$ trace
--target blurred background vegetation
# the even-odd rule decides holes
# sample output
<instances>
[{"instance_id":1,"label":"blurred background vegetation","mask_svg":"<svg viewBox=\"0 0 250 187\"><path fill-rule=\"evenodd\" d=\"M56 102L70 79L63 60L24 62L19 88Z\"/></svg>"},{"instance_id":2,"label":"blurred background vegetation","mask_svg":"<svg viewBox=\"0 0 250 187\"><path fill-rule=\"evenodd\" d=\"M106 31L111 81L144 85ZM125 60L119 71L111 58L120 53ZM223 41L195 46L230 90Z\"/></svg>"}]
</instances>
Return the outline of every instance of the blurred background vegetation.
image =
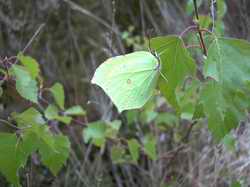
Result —
<instances>
[{"instance_id":1,"label":"blurred background vegetation","mask_svg":"<svg viewBox=\"0 0 250 187\"><path fill-rule=\"evenodd\" d=\"M77 119L82 123L73 123L69 126L58 125L60 129L71 138L72 148L69 160L58 176L54 177L47 169L42 166L34 153L27 168L23 172L22 185L38 187L46 186L85 187L140 187L195 186L231 186L236 181L242 181L246 184L250 184L250 126L246 121L234 132L237 142L234 151L220 144L215 144L206 128L206 124L198 124L190 132L186 120L179 121L162 98L158 96L148 103L142 110L126 112L120 115L110 101L101 90L90 84L90 80L97 66L107 58L116 55L147 48L147 35L154 36L172 34L179 34L188 26L193 24L193 10L192 1L187 0L48 0L0 0L0 57L13 56L22 50L41 24L45 24L40 33L25 53L38 60L41 66L45 85L50 86L57 81L61 82L65 86L68 106L78 104L83 105L87 112L87 117ZM250 2L246 0L217 0L217 5L212 6L212 0L199 0L199 13L203 15L204 27L211 28L215 25L216 32L222 35L250 40ZM119 120L112 123L122 123L116 138L106 140L106 146L99 147L93 144L85 144L82 132L83 127L92 122L100 123L104 121L108 122ZM144 149L152 152L147 155L142 152L137 163L131 162L126 156L126 146L123 139L134 138L140 140L150 139L149 148ZM13 91L10 86L4 89L14 97L2 97L0 104L0 116L7 116L14 111L22 111L27 104L17 100L18 96ZM0 186L7 186L5 179L1 177ZM197 60L201 59L194 50L190 50ZM153 159L157 152L157 159ZM217 20L213 22L213 16ZM188 36L186 40L191 40Z\"/></svg>"}]
</instances>

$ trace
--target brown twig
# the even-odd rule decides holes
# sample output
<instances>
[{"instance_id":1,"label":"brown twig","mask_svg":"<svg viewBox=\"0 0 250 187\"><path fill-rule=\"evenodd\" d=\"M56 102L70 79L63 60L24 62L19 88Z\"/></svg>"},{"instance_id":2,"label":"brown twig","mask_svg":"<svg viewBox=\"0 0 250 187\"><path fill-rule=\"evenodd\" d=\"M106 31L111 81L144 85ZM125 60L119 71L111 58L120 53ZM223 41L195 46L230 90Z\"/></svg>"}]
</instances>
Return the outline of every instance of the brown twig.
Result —
<instances>
[{"instance_id":1,"label":"brown twig","mask_svg":"<svg viewBox=\"0 0 250 187\"><path fill-rule=\"evenodd\" d=\"M194 0L193 1L195 12L196 17L197 21L196 19L195 23L197 27L198 32L200 40L201 46L203 50L204 55L207 56L207 48L206 48L203 36L203 34L200 28L199 21L199 16L198 11L197 2L198 1Z\"/></svg>"}]
</instances>

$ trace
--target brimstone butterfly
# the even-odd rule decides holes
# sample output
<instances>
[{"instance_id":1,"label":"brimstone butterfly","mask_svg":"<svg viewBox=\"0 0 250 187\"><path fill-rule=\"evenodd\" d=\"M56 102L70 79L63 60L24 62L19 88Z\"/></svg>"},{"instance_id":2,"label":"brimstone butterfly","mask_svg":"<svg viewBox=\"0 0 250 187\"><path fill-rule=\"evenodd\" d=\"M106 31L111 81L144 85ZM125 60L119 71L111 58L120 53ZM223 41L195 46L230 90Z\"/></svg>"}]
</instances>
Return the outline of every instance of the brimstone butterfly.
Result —
<instances>
[{"instance_id":1,"label":"brimstone butterfly","mask_svg":"<svg viewBox=\"0 0 250 187\"><path fill-rule=\"evenodd\" d=\"M149 99L152 95L157 83L158 78L160 73L160 62L157 57L149 52L145 51L139 51L128 54L114 57L108 59L97 68L91 82L100 86L111 99L118 109L119 113L125 110L141 108Z\"/></svg>"}]
</instances>

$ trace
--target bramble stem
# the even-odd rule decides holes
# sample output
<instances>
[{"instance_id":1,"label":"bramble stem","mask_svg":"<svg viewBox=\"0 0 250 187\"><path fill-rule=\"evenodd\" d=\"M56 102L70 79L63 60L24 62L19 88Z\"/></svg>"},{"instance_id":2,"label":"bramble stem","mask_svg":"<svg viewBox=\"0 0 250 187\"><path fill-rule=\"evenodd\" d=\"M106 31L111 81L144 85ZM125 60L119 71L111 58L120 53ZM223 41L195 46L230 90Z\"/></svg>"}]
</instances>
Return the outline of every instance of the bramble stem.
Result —
<instances>
[{"instance_id":1,"label":"bramble stem","mask_svg":"<svg viewBox=\"0 0 250 187\"><path fill-rule=\"evenodd\" d=\"M204 40L202 32L200 28L199 21L199 16L198 11L197 2L198 1L194 0L193 1L195 12L196 20L197 18L196 24L199 36L201 45L202 46L204 55L207 56L207 51Z\"/></svg>"}]
</instances>

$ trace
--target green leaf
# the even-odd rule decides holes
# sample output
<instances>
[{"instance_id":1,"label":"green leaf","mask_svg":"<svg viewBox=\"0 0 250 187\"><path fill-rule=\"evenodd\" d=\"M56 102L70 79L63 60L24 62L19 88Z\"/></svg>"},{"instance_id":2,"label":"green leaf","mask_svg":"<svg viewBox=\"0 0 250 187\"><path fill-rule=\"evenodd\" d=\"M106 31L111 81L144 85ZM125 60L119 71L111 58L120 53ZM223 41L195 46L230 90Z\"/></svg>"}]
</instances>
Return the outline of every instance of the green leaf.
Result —
<instances>
[{"instance_id":1,"label":"green leaf","mask_svg":"<svg viewBox=\"0 0 250 187\"><path fill-rule=\"evenodd\" d=\"M238 125L239 121L245 119L246 111L249 107L250 103L249 87L247 85L250 80L250 44L247 42L242 40L226 38L216 38L210 46L208 52L208 56L204 66L204 75L213 79L208 81L208 82L203 88L201 100L202 100L204 111L208 118L208 127L218 140L222 138L234 128Z\"/></svg>"},{"instance_id":2,"label":"green leaf","mask_svg":"<svg viewBox=\"0 0 250 187\"><path fill-rule=\"evenodd\" d=\"M153 160L156 160L157 159L156 146L157 142L155 137L151 136L146 136L143 143L144 145L144 150L145 152L149 157L150 158Z\"/></svg>"},{"instance_id":3,"label":"green leaf","mask_svg":"<svg viewBox=\"0 0 250 187\"><path fill-rule=\"evenodd\" d=\"M21 53L19 53L17 57L17 58L30 74L32 78L32 79L36 79L39 76L40 70L38 62L36 60L29 56L25 56Z\"/></svg>"},{"instance_id":4,"label":"green leaf","mask_svg":"<svg viewBox=\"0 0 250 187\"><path fill-rule=\"evenodd\" d=\"M31 107L32 108L30 108L19 114L14 113L13 112L12 117L17 123L18 127L24 127L31 126L33 124L43 125L45 124L45 120L43 118L42 114L35 109Z\"/></svg>"},{"instance_id":5,"label":"green leaf","mask_svg":"<svg viewBox=\"0 0 250 187\"><path fill-rule=\"evenodd\" d=\"M128 140L128 145L129 151L132 157L133 161L137 162L138 158L139 160L139 155L140 145L136 139L132 139Z\"/></svg>"},{"instance_id":6,"label":"green leaf","mask_svg":"<svg viewBox=\"0 0 250 187\"><path fill-rule=\"evenodd\" d=\"M152 95L156 85L159 74L159 65L157 59L151 53L144 51L140 51L129 54L110 58L98 67L93 77L91 82L100 86L111 99L118 109L119 113L125 110L141 108L149 99Z\"/></svg>"},{"instance_id":7,"label":"green leaf","mask_svg":"<svg viewBox=\"0 0 250 187\"><path fill-rule=\"evenodd\" d=\"M199 15L199 26L202 28L206 28L207 30L212 23L212 20L210 16L204 15Z\"/></svg>"},{"instance_id":8,"label":"green leaf","mask_svg":"<svg viewBox=\"0 0 250 187\"><path fill-rule=\"evenodd\" d=\"M58 108L54 105L49 105L46 109L44 113L46 118L49 120L53 120L57 118L59 114L57 113L59 113Z\"/></svg>"},{"instance_id":9,"label":"green leaf","mask_svg":"<svg viewBox=\"0 0 250 187\"><path fill-rule=\"evenodd\" d=\"M183 119L190 120L192 120L196 108L195 107L200 96L198 91L201 85L200 81L194 79L191 81L187 81L183 87L181 91L177 92L177 98L180 108L181 113L180 117Z\"/></svg>"},{"instance_id":10,"label":"green leaf","mask_svg":"<svg viewBox=\"0 0 250 187\"><path fill-rule=\"evenodd\" d=\"M22 97L35 103L39 102L38 101L38 89L36 80L32 79L31 75L21 66L17 65L13 65L10 71L13 76L15 76L16 80L16 88L18 92Z\"/></svg>"},{"instance_id":11,"label":"green leaf","mask_svg":"<svg viewBox=\"0 0 250 187\"><path fill-rule=\"evenodd\" d=\"M230 134L227 134L223 139L222 141L226 148L230 151L236 151L236 146L235 148L236 144L236 141L234 137Z\"/></svg>"},{"instance_id":12,"label":"green leaf","mask_svg":"<svg viewBox=\"0 0 250 187\"><path fill-rule=\"evenodd\" d=\"M232 187L241 187L242 186L240 182L239 181L235 181L229 186Z\"/></svg>"},{"instance_id":13,"label":"green leaf","mask_svg":"<svg viewBox=\"0 0 250 187\"><path fill-rule=\"evenodd\" d=\"M64 89L62 85L63 84L57 83L55 83L50 89L51 92L58 106L62 109L64 109L64 105L65 99Z\"/></svg>"},{"instance_id":14,"label":"green leaf","mask_svg":"<svg viewBox=\"0 0 250 187\"><path fill-rule=\"evenodd\" d=\"M21 166L22 166L23 162L24 161L20 159L20 161L16 156L17 152L16 151L17 139L15 135L16 134L4 133L0 133L0 152L1 150L0 159L0 172L6 177L8 181L16 185L20 184L19 183L18 171Z\"/></svg>"},{"instance_id":15,"label":"green leaf","mask_svg":"<svg viewBox=\"0 0 250 187\"><path fill-rule=\"evenodd\" d=\"M44 142L41 142L39 146L39 152L41 156L43 164L47 166L52 172L55 176L62 167L66 161L69 155L70 143L67 137L62 135L58 135L50 138L54 139L53 140L53 144L54 142L53 149Z\"/></svg>"},{"instance_id":16,"label":"green leaf","mask_svg":"<svg viewBox=\"0 0 250 187\"><path fill-rule=\"evenodd\" d=\"M116 137L121 126L121 121L117 120L113 120L115 121L110 122L109 121L106 125L105 137L112 138L116 138Z\"/></svg>"},{"instance_id":17,"label":"green leaf","mask_svg":"<svg viewBox=\"0 0 250 187\"><path fill-rule=\"evenodd\" d=\"M63 113L66 115L72 115L72 116L76 115L77 116L82 115L86 115L86 111L81 108L83 107L76 105L78 106L74 106L68 109Z\"/></svg>"},{"instance_id":18,"label":"green leaf","mask_svg":"<svg viewBox=\"0 0 250 187\"><path fill-rule=\"evenodd\" d=\"M0 171L7 179L10 182L17 186L19 186L19 176L18 172L20 168L25 166L28 156L33 152L35 148L34 145L35 142L31 141L31 139L27 136L17 139L17 138L15 134L7 133L0 133L0 152L1 150L0 159Z\"/></svg>"},{"instance_id":19,"label":"green leaf","mask_svg":"<svg viewBox=\"0 0 250 187\"><path fill-rule=\"evenodd\" d=\"M158 125L165 125L165 124L170 126L173 127L178 125L179 124L179 120L177 116L173 114L169 113L159 113L156 118L155 123Z\"/></svg>"},{"instance_id":20,"label":"green leaf","mask_svg":"<svg viewBox=\"0 0 250 187\"><path fill-rule=\"evenodd\" d=\"M105 142L105 137L106 127L105 123L101 121L96 121L98 122L89 123L87 129L86 127L83 131L84 142L87 143L91 140L97 143L97 146L102 146Z\"/></svg>"},{"instance_id":21,"label":"green leaf","mask_svg":"<svg viewBox=\"0 0 250 187\"><path fill-rule=\"evenodd\" d=\"M59 115L59 113L58 108L54 105L49 105L45 111L45 117L50 120L56 120L61 122L65 124L70 124L70 123L72 119L70 116L65 116Z\"/></svg>"},{"instance_id":22,"label":"green leaf","mask_svg":"<svg viewBox=\"0 0 250 187\"><path fill-rule=\"evenodd\" d=\"M111 153L111 158L113 162L117 164L122 163L126 161L124 157L125 156L125 152L124 148L123 148L120 146L112 146Z\"/></svg>"},{"instance_id":23,"label":"green leaf","mask_svg":"<svg viewBox=\"0 0 250 187\"><path fill-rule=\"evenodd\" d=\"M25 133L26 137L29 134L31 142L35 145L35 149L38 150L41 157L42 163L49 168L54 175L56 175L66 161L69 155L70 145L70 143L67 137L60 134L58 135L53 135L49 130L48 126L42 125L33 125L32 128L27 129Z\"/></svg>"},{"instance_id":24,"label":"green leaf","mask_svg":"<svg viewBox=\"0 0 250 187\"><path fill-rule=\"evenodd\" d=\"M69 125L71 123L72 119L72 117L68 116L57 116L57 118L54 118L57 120L67 125Z\"/></svg>"},{"instance_id":25,"label":"green leaf","mask_svg":"<svg viewBox=\"0 0 250 187\"><path fill-rule=\"evenodd\" d=\"M18 148L15 144L15 147L19 153L16 156L17 159L22 159L25 163L29 154L37 150L39 150L43 164L47 166L55 176L59 170L63 165L67 159L69 154L70 145L69 141L67 137L62 135L53 135L50 131L44 120L39 112L33 108L27 110L20 114L13 114L13 118L17 123L19 127L28 127L23 130L21 136L22 138ZM51 118L57 117L52 104L45 112L46 117ZM0 136L0 145L2 140Z\"/></svg>"},{"instance_id":26,"label":"green leaf","mask_svg":"<svg viewBox=\"0 0 250 187\"><path fill-rule=\"evenodd\" d=\"M151 43L151 47L155 50L157 54L160 58L161 64L161 73L166 77L167 81L161 76L159 83L160 90L170 104L178 111L180 110L179 105L176 98L176 88L182 85L185 78L190 75L194 75L196 71L196 66L192 58L187 51L181 38L177 36L167 36L165 37L157 37L152 39Z\"/></svg>"}]
</instances>

